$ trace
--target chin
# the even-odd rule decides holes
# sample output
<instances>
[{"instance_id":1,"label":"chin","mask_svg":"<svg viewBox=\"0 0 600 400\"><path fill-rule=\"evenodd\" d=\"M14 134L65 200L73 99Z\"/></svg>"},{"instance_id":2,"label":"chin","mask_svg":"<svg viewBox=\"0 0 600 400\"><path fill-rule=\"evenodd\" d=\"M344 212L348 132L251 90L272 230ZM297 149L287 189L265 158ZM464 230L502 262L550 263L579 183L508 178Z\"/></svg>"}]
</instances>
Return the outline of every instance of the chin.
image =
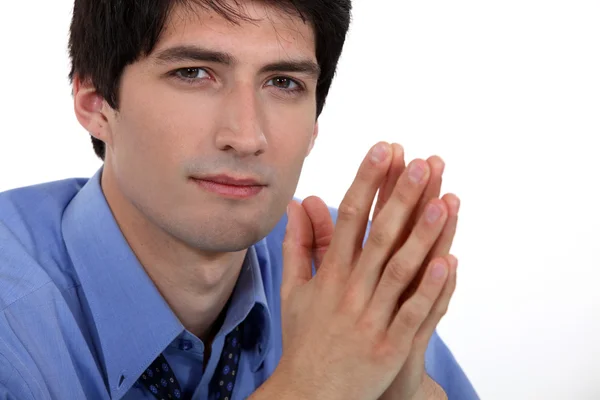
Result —
<instances>
[{"instance_id":1,"label":"chin","mask_svg":"<svg viewBox=\"0 0 600 400\"><path fill-rule=\"evenodd\" d=\"M230 215L223 218L210 218L207 220L199 221L191 226L188 220L170 230L172 234L189 245L199 250L214 253L225 253L242 251L250 247L267 236L274 227L276 223L269 223L263 219L249 217L244 221L230 219L234 216Z\"/></svg>"},{"instance_id":2,"label":"chin","mask_svg":"<svg viewBox=\"0 0 600 400\"><path fill-rule=\"evenodd\" d=\"M242 251L247 249L267 236L254 233L242 232L231 232L227 235L209 236L205 235L193 238L187 243L201 251L213 253L230 253Z\"/></svg>"}]
</instances>

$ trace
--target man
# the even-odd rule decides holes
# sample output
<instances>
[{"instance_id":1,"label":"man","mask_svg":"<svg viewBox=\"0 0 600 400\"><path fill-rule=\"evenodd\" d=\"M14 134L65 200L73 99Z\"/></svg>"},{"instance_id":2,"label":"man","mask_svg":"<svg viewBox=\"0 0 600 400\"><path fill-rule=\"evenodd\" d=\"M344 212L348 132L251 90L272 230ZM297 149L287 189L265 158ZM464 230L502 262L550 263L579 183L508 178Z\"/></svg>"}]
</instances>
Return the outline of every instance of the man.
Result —
<instances>
[{"instance_id":1,"label":"man","mask_svg":"<svg viewBox=\"0 0 600 400\"><path fill-rule=\"evenodd\" d=\"M105 164L91 180L65 180L11 191L0 195L0 399L319 399L476 399L475 391L435 331L454 290L457 261L448 253L456 225L459 198L450 194L438 199L443 164L439 158L414 161L405 169L401 146L380 143L369 153L338 212L327 208L318 198L308 198L300 205L292 200L303 162L317 138L317 123L341 52L350 19L350 0L236 1L75 0L70 40L75 115L92 137L94 148ZM364 241L369 211L378 189L379 197L369 237Z\"/></svg>"}]
</instances>

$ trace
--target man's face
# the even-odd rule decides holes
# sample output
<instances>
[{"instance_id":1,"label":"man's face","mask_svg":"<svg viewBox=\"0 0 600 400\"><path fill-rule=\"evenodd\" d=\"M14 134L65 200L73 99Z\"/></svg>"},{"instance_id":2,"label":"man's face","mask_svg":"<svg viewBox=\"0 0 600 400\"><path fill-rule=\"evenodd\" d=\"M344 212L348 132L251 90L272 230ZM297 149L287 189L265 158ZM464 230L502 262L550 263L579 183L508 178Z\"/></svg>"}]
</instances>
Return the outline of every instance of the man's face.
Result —
<instances>
[{"instance_id":1,"label":"man's face","mask_svg":"<svg viewBox=\"0 0 600 400\"><path fill-rule=\"evenodd\" d=\"M125 69L120 85L120 101L118 113L109 113L105 172L123 197L154 224L187 244L209 252L227 252L245 249L268 234L281 217L296 188L303 163L316 137L316 88L317 78L314 34L311 26L275 8L249 0L244 12L257 21L232 24L214 12L203 9L175 9L158 44L151 54Z\"/></svg>"}]
</instances>

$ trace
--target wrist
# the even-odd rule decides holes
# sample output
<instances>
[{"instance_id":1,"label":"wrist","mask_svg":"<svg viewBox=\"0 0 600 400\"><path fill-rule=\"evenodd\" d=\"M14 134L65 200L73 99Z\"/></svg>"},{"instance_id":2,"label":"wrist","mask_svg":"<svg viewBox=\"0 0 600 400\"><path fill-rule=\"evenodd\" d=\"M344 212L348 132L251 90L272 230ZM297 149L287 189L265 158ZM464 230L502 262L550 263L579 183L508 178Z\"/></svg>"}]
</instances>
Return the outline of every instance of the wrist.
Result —
<instances>
[{"instance_id":1,"label":"wrist","mask_svg":"<svg viewBox=\"0 0 600 400\"><path fill-rule=\"evenodd\" d=\"M273 373L247 400L270 400L274 399L283 400L312 400L316 398L309 393L306 387L303 388L299 387L298 383L292 377L293 375L285 372L278 366Z\"/></svg>"}]
</instances>

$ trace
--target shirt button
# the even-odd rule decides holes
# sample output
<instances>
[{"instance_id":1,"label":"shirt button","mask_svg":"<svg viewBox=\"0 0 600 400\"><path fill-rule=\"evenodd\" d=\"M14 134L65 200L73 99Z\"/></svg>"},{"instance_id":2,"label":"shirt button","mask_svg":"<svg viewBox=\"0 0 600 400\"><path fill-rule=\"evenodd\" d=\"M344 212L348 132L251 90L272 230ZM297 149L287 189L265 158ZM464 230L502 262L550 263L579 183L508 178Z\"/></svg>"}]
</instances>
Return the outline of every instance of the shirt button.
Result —
<instances>
[{"instance_id":1,"label":"shirt button","mask_svg":"<svg viewBox=\"0 0 600 400\"><path fill-rule=\"evenodd\" d=\"M193 348L194 347L192 342L188 340L181 340L180 345L180 349L186 351L187 351Z\"/></svg>"}]
</instances>

